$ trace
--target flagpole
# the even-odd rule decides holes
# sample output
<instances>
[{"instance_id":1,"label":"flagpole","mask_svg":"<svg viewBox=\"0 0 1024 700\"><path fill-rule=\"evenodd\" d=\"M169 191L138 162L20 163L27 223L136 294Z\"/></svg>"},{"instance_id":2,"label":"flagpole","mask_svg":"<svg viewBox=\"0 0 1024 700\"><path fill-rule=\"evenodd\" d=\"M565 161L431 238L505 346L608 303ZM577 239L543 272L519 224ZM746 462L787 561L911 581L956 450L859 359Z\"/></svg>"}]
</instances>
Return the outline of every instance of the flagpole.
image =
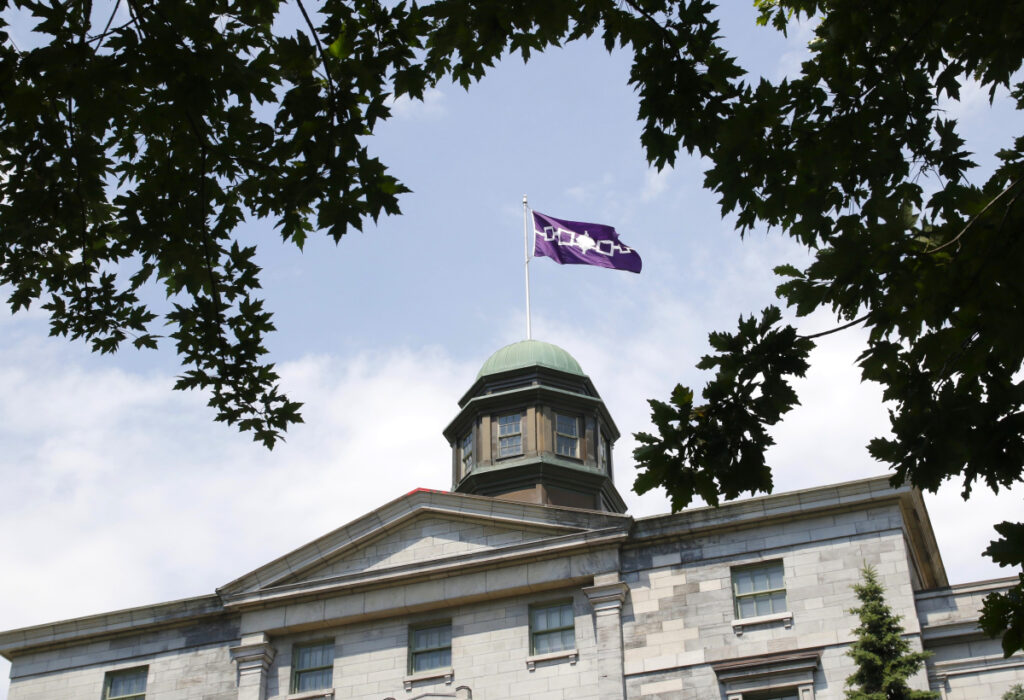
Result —
<instances>
[{"instance_id":1,"label":"flagpole","mask_svg":"<svg viewBox=\"0 0 1024 700\"><path fill-rule=\"evenodd\" d=\"M524 234L524 259L525 281L526 303L526 336L528 340L532 338L531 325L530 292L529 267L530 255L528 237L529 225L528 223L529 213L527 197L524 193L523 198Z\"/></svg>"}]
</instances>

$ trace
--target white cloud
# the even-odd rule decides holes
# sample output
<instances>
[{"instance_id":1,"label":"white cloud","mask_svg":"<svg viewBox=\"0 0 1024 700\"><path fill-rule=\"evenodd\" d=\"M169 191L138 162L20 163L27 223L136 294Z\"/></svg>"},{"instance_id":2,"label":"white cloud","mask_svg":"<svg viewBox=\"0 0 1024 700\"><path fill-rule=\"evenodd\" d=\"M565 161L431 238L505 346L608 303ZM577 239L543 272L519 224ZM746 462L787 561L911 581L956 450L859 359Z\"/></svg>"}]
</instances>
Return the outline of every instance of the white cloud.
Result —
<instances>
[{"instance_id":1,"label":"white cloud","mask_svg":"<svg viewBox=\"0 0 1024 700\"><path fill-rule=\"evenodd\" d=\"M787 29L786 43L787 48L780 56L776 66L775 79L780 80L786 78L792 79L800 75L802 63L811 58L809 43L814 37L814 29L820 20L803 16L798 19L791 20Z\"/></svg>"},{"instance_id":2,"label":"white cloud","mask_svg":"<svg viewBox=\"0 0 1024 700\"><path fill-rule=\"evenodd\" d=\"M13 575L0 577L0 620L9 628L206 593L248 571L417 487L450 488L450 451L441 433L484 358L459 363L438 348L405 348L347 356L310 356L279 366L287 392L304 400L306 423L291 430L286 443L269 452L213 422L201 396L170 392L171 377L83 367L67 359L71 350L60 341L10 340L0 347L0 465L0 560ZM632 316L630 333L612 333L599 322L575 323L543 316L536 318L547 339L571 350L593 380L624 434L615 449L616 483L635 517L668 511L665 494L632 495L634 431L649 429L647 397L664 399L677 380L699 391L705 378L692 367L706 348L707 328L731 326L734 309L750 302L737 292L690 300L666 289L650 289L645 296L609 297L602 311ZM863 447L888 427L877 389L860 384L854 361L864 337L855 329L821 339L808 376L796 383L803 403L773 432L778 444L770 453L778 492L872 476L882 472ZM994 498L980 491L965 505L954 486L926 499L951 581L1006 575L978 555L991 538L993 522L1019 517L1022 489ZM729 256L715 271L727 289L734 280L755 278L752 264L782 253L765 239L748 255ZM829 326L829 318L803 319L811 331Z\"/></svg>"},{"instance_id":3,"label":"white cloud","mask_svg":"<svg viewBox=\"0 0 1024 700\"><path fill-rule=\"evenodd\" d=\"M645 172L644 185L641 195L641 199L646 202L650 201L658 197L667 189L670 180L674 172L672 166L667 166L659 171L655 168L650 168Z\"/></svg>"},{"instance_id":4,"label":"white cloud","mask_svg":"<svg viewBox=\"0 0 1024 700\"><path fill-rule=\"evenodd\" d=\"M577 201L584 201L588 196L587 189L581 185L568 187L565 191L566 196Z\"/></svg>"},{"instance_id":5,"label":"white cloud","mask_svg":"<svg viewBox=\"0 0 1024 700\"><path fill-rule=\"evenodd\" d=\"M413 99L406 95L387 99L387 106L391 109L393 118L404 119L435 119L444 116L447 112L444 93L440 89L434 88L428 88L425 92L422 100Z\"/></svg>"},{"instance_id":6,"label":"white cloud","mask_svg":"<svg viewBox=\"0 0 1024 700\"><path fill-rule=\"evenodd\" d=\"M5 629L212 592L215 587L418 486L449 489L449 451L440 431L457 410L459 390L469 385L477 368L459 365L434 349L398 350L349 358L309 357L279 367L288 392L303 398L306 423L290 431L287 443L269 452L213 423L201 397L170 392L170 377L136 375L116 370L87 371L67 364L63 347L38 354L33 373L11 368L7 361L18 349L0 351L0 464L0 560L7 575L0 578L0 619Z\"/></svg>"}]
</instances>

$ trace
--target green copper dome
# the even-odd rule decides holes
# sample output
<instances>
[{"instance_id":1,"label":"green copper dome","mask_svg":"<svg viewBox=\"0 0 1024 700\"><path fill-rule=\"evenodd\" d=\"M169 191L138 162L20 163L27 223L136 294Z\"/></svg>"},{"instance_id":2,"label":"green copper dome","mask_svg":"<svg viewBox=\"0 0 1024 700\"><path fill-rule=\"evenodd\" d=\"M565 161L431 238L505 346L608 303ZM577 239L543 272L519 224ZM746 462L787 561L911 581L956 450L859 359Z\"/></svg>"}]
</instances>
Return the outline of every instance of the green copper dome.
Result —
<instances>
[{"instance_id":1,"label":"green copper dome","mask_svg":"<svg viewBox=\"0 0 1024 700\"><path fill-rule=\"evenodd\" d=\"M558 346L537 340L524 340L504 347L498 350L487 359L478 373L477 378L510 370L525 368L537 365L580 376L586 376L577 361L567 352Z\"/></svg>"}]
</instances>

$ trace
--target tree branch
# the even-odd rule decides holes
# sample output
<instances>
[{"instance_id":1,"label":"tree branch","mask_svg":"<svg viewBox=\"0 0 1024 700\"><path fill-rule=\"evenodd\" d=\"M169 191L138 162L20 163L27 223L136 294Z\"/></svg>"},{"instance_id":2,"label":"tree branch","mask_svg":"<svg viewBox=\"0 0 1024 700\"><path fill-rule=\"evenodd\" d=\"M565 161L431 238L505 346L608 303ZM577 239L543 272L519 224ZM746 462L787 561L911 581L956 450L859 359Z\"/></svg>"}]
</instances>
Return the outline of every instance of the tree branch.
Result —
<instances>
[{"instance_id":1,"label":"tree branch","mask_svg":"<svg viewBox=\"0 0 1024 700\"><path fill-rule=\"evenodd\" d=\"M318 48L320 55L328 88L332 98L332 102L335 95L335 88L327 60L327 53L313 24L303 4L302 0L295 0L298 7L307 25Z\"/></svg>"},{"instance_id":2,"label":"tree branch","mask_svg":"<svg viewBox=\"0 0 1024 700\"><path fill-rule=\"evenodd\" d=\"M955 237L938 247L934 249L924 251L925 254L934 254L954 244L991 208L1005 195L1018 185L1024 182L1024 178L1018 178L1005 189L996 196L977 214L967 223Z\"/></svg>"},{"instance_id":3,"label":"tree branch","mask_svg":"<svg viewBox=\"0 0 1024 700\"><path fill-rule=\"evenodd\" d=\"M870 315L870 311L862 316L841 326L825 331L808 335L801 335L798 337L805 339L814 339L836 333L856 325L866 320Z\"/></svg>"}]
</instances>

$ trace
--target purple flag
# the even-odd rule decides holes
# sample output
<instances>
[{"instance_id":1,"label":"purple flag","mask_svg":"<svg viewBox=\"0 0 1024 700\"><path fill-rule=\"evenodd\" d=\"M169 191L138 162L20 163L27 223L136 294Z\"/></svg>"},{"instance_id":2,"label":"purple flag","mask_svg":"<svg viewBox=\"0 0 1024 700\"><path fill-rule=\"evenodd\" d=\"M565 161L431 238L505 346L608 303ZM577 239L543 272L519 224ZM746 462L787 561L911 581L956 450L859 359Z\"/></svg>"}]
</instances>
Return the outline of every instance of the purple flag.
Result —
<instances>
[{"instance_id":1,"label":"purple flag","mask_svg":"<svg viewBox=\"0 0 1024 700\"><path fill-rule=\"evenodd\" d=\"M620 242L618 235L613 227L601 224L557 219L534 211L535 244L534 255L552 258L560 264L584 264L639 273L642 266L640 256L632 249Z\"/></svg>"}]
</instances>

